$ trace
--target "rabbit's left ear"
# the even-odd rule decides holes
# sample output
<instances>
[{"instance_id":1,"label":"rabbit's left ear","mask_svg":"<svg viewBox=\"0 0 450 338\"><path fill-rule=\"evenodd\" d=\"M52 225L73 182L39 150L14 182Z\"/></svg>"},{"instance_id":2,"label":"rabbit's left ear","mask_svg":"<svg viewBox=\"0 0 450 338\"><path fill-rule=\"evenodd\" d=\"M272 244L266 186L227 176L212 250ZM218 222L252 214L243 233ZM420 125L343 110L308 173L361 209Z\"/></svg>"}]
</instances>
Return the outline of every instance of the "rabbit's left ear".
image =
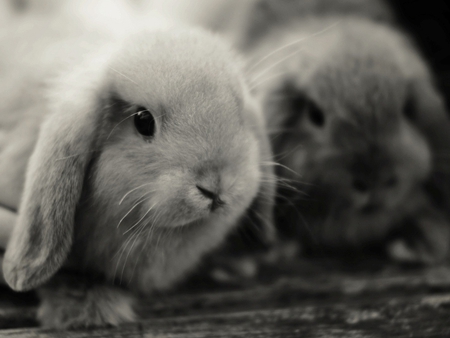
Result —
<instances>
[{"instance_id":1,"label":"rabbit's left ear","mask_svg":"<svg viewBox=\"0 0 450 338\"><path fill-rule=\"evenodd\" d=\"M14 290L25 291L36 287L48 280L64 263L71 248L73 239L75 213L77 204L81 195L86 171L96 145L97 136L101 132L99 125L102 121L99 108L101 93L105 93L100 82L91 78L88 85L84 76L77 77L64 89L55 94L52 101L55 103L41 128L35 149L29 161L18 219L7 247L3 264L3 270L6 281Z\"/></svg>"},{"instance_id":2,"label":"rabbit's left ear","mask_svg":"<svg viewBox=\"0 0 450 338\"><path fill-rule=\"evenodd\" d=\"M428 78L427 80L420 80L413 82L410 102L405 108L412 110L407 114L410 114L411 119L426 137L432 149L434 156L434 164L437 168L445 166L448 167L449 156L443 156L450 153L450 119L445 106L443 98L435 87Z\"/></svg>"}]
</instances>

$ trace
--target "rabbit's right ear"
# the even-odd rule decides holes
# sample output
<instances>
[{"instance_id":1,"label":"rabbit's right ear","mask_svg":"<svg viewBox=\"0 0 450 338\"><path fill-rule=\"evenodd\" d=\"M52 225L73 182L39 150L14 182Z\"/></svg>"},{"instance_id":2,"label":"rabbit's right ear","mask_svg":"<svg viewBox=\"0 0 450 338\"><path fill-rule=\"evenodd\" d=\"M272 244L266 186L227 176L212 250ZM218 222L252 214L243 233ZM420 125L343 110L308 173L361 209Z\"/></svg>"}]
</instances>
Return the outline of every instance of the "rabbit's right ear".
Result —
<instances>
[{"instance_id":1,"label":"rabbit's right ear","mask_svg":"<svg viewBox=\"0 0 450 338\"><path fill-rule=\"evenodd\" d=\"M73 239L75 210L82 191L86 170L93 154L101 121L99 103L101 95L105 92L101 79L93 79L92 72L85 74L79 74L64 80L64 84L51 100L54 104L50 107L51 111L42 125L35 149L30 159L25 180L25 186L19 211L18 221L14 228L6 250L3 266L5 280L14 290L25 291L40 285L49 279L64 263L71 248Z\"/></svg>"}]
</instances>

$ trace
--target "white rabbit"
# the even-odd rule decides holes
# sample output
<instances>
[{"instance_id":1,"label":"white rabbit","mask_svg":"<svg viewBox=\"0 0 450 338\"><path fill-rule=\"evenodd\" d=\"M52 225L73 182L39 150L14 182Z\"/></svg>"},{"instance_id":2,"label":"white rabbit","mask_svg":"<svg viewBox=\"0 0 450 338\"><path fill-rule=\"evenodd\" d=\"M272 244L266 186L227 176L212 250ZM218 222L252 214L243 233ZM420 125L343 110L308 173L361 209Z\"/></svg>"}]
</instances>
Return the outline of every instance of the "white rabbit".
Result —
<instances>
[{"instance_id":1,"label":"white rabbit","mask_svg":"<svg viewBox=\"0 0 450 338\"><path fill-rule=\"evenodd\" d=\"M73 2L56 9L59 15L26 15L0 37L0 67L2 74L0 85L0 119L2 127L0 162L0 203L13 209L18 208L18 218L6 250L3 266L6 281L15 290L22 291L44 286L39 316L43 326L60 327L117 324L135 319L132 294L147 294L169 288L194 269L204 254L219 246L230 232L255 211L270 224L274 189L270 150L262 114L250 95L237 56L216 37L197 29L169 27L148 29L133 21L133 9L124 15L121 27L103 17L95 17L85 8L80 8L81 18L68 11ZM52 278L62 265L86 275L86 280ZM125 286L127 291L111 286L112 281Z\"/></svg>"}]
</instances>

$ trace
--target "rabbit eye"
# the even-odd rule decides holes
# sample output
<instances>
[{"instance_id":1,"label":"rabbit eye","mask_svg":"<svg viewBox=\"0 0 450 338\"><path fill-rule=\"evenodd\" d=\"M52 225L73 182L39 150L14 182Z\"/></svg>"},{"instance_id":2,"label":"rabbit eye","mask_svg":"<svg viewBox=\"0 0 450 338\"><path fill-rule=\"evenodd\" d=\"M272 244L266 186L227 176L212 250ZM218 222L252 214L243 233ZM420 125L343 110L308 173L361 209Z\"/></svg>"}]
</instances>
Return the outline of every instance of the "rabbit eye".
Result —
<instances>
[{"instance_id":1,"label":"rabbit eye","mask_svg":"<svg viewBox=\"0 0 450 338\"><path fill-rule=\"evenodd\" d=\"M315 104L311 103L310 102L308 109L308 117L309 119L315 126L320 127L324 126L325 122L325 117L323 113Z\"/></svg>"},{"instance_id":2,"label":"rabbit eye","mask_svg":"<svg viewBox=\"0 0 450 338\"><path fill-rule=\"evenodd\" d=\"M406 118L412 121L413 120L416 118L416 113L415 104L412 98L411 97L407 99L403 108L403 113Z\"/></svg>"},{"instance_id":3,"label":"rabbit eye","mask_svg":"<svg viewBox=\"0 0 450 338\"><path fill-rule=\"evenodd\" d=\"M134 117L134 123L137 131L142 135L146 137L151 137L154 135L155 131L155 120L152 114L144 107L138 107L136 113Z\"/></svg>"}]
</instances>

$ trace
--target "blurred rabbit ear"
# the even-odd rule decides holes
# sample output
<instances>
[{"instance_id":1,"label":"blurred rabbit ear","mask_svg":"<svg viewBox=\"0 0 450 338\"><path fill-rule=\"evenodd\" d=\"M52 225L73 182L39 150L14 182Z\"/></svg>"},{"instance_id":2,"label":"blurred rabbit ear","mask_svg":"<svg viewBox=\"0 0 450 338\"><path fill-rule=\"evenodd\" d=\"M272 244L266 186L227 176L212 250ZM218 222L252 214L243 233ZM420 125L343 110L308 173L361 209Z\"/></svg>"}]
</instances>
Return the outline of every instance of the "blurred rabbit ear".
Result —
<instances>
[{"instance_id":1,"label":"blurred rabbit ear","mask_svg":"<svg viewBox=\"0 0 450 338\"><path fill-rule=\"evenodd\" d=\"M49 279L64 263L71 248L73 239L75 212L82 190L86 170L91 158L99 130L100 117L99 112L99 91L100 85L89 73L87 79L82 75L64 81L67 87L56 93L52 111L42 125L35 149L28 165L24 191L17 221L7 247L3 264L3 270L6 281L14 290L25 291L40 285Z\"/></svg>"},{"instance_id":2,"label":"blurred rabbit ear","mask_svg":"<svg viewBox=\"0 0 450 338\"><path fill-rule=\"evenodd\" d=\"M411 119L427 138L430 145L435 156L435 166L439 168L444 166L448 167L449 156L450 152L450 119L445 106L443 98L429 79L415 81L412 85L411 101L406 108L410 110ZM441 163L443 161L448 163Z\"/></svg>"}]
</instances>

